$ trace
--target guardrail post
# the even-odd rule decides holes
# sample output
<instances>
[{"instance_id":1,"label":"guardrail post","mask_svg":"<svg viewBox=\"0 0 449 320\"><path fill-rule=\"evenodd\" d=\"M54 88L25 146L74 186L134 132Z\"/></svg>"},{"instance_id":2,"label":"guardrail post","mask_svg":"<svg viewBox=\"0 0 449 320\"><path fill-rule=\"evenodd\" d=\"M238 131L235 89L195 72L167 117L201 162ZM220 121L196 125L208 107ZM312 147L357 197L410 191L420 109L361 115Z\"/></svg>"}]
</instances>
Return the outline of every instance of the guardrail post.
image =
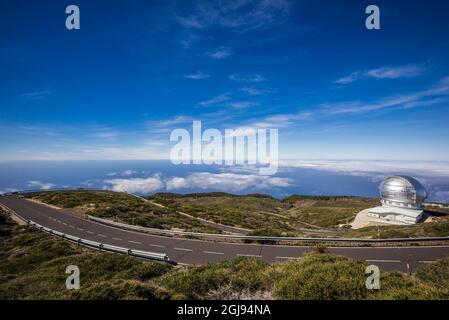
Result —
<instances>
[{"instance_id":1,"label":"guardrail post","mask_svg":"<svg viewBox=\"0 0 449 320\"><path fill-rule=\"evenodd\" d=\"M103 243L100 243L99 248L100 253L103 246Z\"/></svg>"}]
</instances>

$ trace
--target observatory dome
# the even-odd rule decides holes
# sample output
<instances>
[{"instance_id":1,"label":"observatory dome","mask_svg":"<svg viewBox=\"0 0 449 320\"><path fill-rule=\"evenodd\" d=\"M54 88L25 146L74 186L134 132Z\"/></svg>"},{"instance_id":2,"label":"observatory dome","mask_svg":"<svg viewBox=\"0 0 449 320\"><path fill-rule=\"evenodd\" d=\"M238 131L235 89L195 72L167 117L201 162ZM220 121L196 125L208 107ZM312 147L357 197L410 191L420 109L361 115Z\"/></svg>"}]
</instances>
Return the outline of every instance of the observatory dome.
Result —
<instances>
[{"instance_id":1,"label":"observatory dome","mask_svg":"<svg viewBox=\"0 0 449 320\"><path fill-rule=\"evenodd\" d=\"M427 197L427 192L423 185L420 182L413 178L408 176L392 176L385 179L380 186L380 191L381 201L384 206L402 207L405 208L422 209L422 206Z\"/></svg>"}]
</instances>

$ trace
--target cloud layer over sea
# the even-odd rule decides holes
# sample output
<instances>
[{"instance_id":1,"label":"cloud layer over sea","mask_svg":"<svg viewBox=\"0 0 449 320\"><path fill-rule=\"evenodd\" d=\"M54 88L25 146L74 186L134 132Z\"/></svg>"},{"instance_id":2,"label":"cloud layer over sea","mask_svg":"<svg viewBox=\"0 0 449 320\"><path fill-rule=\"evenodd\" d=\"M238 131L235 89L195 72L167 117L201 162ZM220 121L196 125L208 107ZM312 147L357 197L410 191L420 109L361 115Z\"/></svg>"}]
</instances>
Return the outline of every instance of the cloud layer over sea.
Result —
<instances>
[{"instance_id":1,"label":"cloud layer over sea","mask_svg":"<svg viewBox=\"0 0 449 320\"><path fill-rule=\"evenodd\" d=\"M62 188L97 188L141 194L150 194L158 192L176 192L181 193L219 191L241 194L250 193L264 193L280 198L293 194L316 195L334 195L377 196L379 183L387 176L397 174L411 175L419 179L427 188L432 201L449 202L449 162L374 161L350 160L281 160L279 172L274 176L261 176L257 167L186 165L176 166L167 161L52 161L8 162L0 163L0 192L9 192L19 190L46 190Z\"/></svg>"}]
</instances>

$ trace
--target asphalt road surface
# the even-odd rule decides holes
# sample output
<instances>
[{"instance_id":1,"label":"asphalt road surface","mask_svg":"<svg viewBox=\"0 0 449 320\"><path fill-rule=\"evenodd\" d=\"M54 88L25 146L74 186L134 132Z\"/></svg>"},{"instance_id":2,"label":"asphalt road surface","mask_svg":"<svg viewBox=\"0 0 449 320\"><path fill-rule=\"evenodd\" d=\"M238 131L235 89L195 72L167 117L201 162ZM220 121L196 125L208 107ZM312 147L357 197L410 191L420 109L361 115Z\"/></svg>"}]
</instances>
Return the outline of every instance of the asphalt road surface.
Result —
<instances>
[{"instance_id":1,"label":"asphalt road surface","mask_svg":"<svg viewBox=\"0 0 449 320\"><path fill-rule=\"evenodd\" d=\"M12 210L22 217L54 230L85 239L127 248L162 253L166 253L170 259L179 263L194 264L200 264L222 260L238 256L252 256L261 258L269 262L280 261L299 257L304 253L311 250L310 247L273 245L228 243L176 238L145 234L124 230L104 225L77 217L65 212L12 195L0 197L0 203ZM326 250L332 253L349 257L356 260L363 261L376 265L385 270L413 271L416 267L444 257L449 256L449 246L431 246L426 247L334 247Z\"/></svg>"}]
</instances>

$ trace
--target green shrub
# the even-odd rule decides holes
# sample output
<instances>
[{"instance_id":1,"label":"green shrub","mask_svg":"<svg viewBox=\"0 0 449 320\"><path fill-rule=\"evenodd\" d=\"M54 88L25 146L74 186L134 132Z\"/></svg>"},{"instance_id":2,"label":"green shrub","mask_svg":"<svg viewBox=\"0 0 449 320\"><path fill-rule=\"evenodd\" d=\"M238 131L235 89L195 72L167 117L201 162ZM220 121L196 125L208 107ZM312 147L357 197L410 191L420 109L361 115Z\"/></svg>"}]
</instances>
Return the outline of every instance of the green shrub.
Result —
<instances>
[{"instance_id":1,"label":"green shrub","mask_svg":"<svg viewBox=\"0 0 449 320\"><path fill-rule=\"evenodd\" d=\"M166 287L173 293L175 297L186 299L200 299L205 297L209 293L222 287L227 287L232 291L241 291L245 289L252 291L256 290L260 290L267 287L269 283L268 274L264 273L269 265L258 259L243 257L236 258L217 263L211 263L201 266L192 266L180 272L166 274L163 278L161 284Z\"/></svg>"},{"instance_id":2,"label":"green shrub","mask_svg":"<svg viewBox=\"0 0 449 320\"><path fill-rule=\"evenodd\" d=\"M432 286L442 289L447 298L449 295L449 257L438 260L430 264L425 264L427 265L419 267L416 273L416 277Z\"/></svg>"}]
</instances>

